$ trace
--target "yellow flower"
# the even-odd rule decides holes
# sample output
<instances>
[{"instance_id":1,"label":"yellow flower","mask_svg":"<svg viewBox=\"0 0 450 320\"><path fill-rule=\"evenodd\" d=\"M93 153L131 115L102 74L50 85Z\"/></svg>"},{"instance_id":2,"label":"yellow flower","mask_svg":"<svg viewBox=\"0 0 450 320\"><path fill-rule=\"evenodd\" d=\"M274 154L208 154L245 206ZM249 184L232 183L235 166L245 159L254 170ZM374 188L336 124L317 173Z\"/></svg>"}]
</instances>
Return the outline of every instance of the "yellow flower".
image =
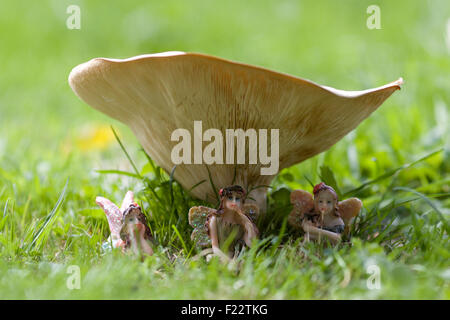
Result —
<instances>
[{"instance_id":1,"label":"yellow flower","mask_svg":"<svg viewBox=\"0 0 450 320\"><path fill-rule=\"evenodd\" d=\"M114 136L109 126L97 126L93 127L84 127L76 140L76 147L82 151L99 150L107 148L114 140Z\"/></svg>"},{"instance_id":2,"label":"yellow flower","mask_svg":"<svg viewBox=\"0 0 450 320\"><path fill-rule=\"evenodd\" d=\"M113 143L115 139L110 127L105 125L90 125L75 129L75 133L69 134L62 144L61 148L63 153L68 154L75 148L76 149L83 152L86 152L94 150L102 150L107 148Z\"/></svg>"}]
</instances>

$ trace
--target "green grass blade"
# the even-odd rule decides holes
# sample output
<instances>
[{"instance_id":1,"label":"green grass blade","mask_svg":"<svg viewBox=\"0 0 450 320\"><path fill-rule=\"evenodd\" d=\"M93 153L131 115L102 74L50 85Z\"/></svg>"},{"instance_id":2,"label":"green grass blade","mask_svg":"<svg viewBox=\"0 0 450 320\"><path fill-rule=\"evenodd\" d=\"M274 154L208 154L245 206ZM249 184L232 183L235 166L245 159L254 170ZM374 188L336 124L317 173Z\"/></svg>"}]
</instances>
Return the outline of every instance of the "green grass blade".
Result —
<instances>
[{"instance_id":1,"label":"green grass blade","mask_svg":"<svg viewBox=\"0 0 450 320\"><path fill-rule=\"evenodd\" d=\"M142 177L133 173L128 172L119 170L94 170L97 172L101 174L114 174L123 175L131 177L138 179L142 179Z\"/></svg>"},{"instance_id":2,"label":"green grass blade","mask_svg":"<svg viewBox=\"0 0 450 320\"><path fill-rule=\"evenodd\" d=\"M444 225L444 229L445 228L447 233L449 233L450 229L449 231L448 223L446 219L443 214L427 196L413 189L405 187L397 187L392 190L400 190L413 193L416 195L417 195L423 199L430 207L432 207L439 216Z\"/></svg>"},{"instance_id":3,"label":"green grass blade","mask_svg":"<svg viewBox=\"0 0 450 320\"><path fill-rule=\"evenodd\" d=\"M363 189L368 186L385 179L392 176L398 172L413 166L416 164L421 162L443 151L443 148L440 149L435 151L422 157L419 159L411 163L407 164L401 166L391 170L373 179L362 184L356 188L349 191L343 194L343 197L347 197L355 194Z\"/></svg>"},{"instance_id":4,"label":"green grass blade","mask_svg":"<svg viewBox=\"0 0 450 320\"><path fill-rule=\"evenodd\" d=\"M114 126L111 126L111 130L112 130L115 137L121 148L125 154L133 168L137 176L138 176L141 178L142 178L136 166L131 158L129 154L122 143L115 130L113 127Z\"/></svg>"},{"instance_id":5,"label":"green grass blade","mask_svg":"<svg viewBox=\"0 0 450 320\"><path fill-rule=\"evenodd\" d=\"M57 214L65 199L68 185L69 181L69 179L67 179L66 183L55 205L51 211L46 218L44 223L43 224L34 235L32 240L27 250L30 251L32 248L33 250L38 242L39 241L42 245L42 240L44 239L45 235L49 232L53 222L55 219Z\"/></svg>"}]
</instances>

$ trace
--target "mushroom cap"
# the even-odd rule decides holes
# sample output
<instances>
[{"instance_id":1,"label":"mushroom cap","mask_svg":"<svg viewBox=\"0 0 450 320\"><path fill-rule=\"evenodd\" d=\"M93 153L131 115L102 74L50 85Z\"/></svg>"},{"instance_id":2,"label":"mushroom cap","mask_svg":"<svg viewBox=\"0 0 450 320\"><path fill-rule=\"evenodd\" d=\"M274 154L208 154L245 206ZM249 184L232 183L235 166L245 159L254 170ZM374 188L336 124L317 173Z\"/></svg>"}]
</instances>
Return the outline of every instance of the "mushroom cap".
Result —
<instances>
[{"instance_id":1,"label":"mushroom cap","mask_svg":"<svg viewBox=\"0 0 450 320\"><path fill-rule=\"evenodd\" d=\"M171 159L172 148L180 142L171 141L171 134L176 129L187 129L194 141L194 121L202 121L203 132L211 128L219 129L225 139L225 129L268 129L268 154L270 154L270 129L279 129L279 170L300 162L326 150L336 143L379 107L403 83L401 79L377 88L361 91L345 91L319 85L307 80L259 67L231 61L203 54L178 52L166 52L156 54L142 55L123 60L102 58L96 58L74 68L69 76L69 83L74 92L89 105L129 126L149 156L168 173L174 165ZM275 175L260 175L260 169L269 165L249 164L247 159L245 164L213 164L208 166L215 189L211 185L206 164L181 164L177 166L174 177L185 189L189 189L201 181L205 181L191 191L192 195L210 202L217 201L217 190L230 184L239 184L245 187L269 185ZM225 163L226 150L224 145L223 155ZM248 144L246 144L246 156L248 160ZM202 149L210 143L204 141Z\"/></svg>"}]
</instances>

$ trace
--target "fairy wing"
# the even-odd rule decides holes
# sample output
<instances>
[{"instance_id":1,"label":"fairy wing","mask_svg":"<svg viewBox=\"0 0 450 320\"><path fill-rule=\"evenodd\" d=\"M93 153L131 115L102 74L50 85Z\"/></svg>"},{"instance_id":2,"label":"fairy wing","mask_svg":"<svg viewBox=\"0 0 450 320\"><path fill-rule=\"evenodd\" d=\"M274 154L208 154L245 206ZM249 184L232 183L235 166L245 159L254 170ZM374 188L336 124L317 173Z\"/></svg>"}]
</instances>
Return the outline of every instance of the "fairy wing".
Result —
<instances>
[{"instance_id":1,"label":"fairy wing","mask_svg":"<svg viewBox=\"0 0 450 320\"><path fill-rule=\"evenodd\" d=\"M122 214L119 208L113 203L109 200L105 198L101 197L96 197L96 202L103 210L106 214L110 230L112 241L120 239L121 222L122 218Z\"/></svg>"},{"instance_id":2,"label":"fairy wing","mask_svg":"<svg viewBox=\"0 0 450 320\"><path fill-rule=\"evenodd\" d=\"M288 221L291 226L297 229L302 229L302 223L304 214L314 209L314 202L312 194L304 190L293 190L290 195L290 201L293 206L292 210L288 217Z\"/></svg>"},{"instance_id":3,"label":"fairy wing","mask_svg":"<svg viewBox=\"0 0 450 320\"><path fill-rule=\"evenodd\" d=\"M244 204L243 209L243 213L254 223L256 223L256 221L259 215L259 208L257 205L253 204Z\"/></svg>"},{"instance_id":4,"label":"fairy wing","mask_svg":"<svg viewBox=\"0 0 450 320\"><path fill-rule=\"evenodd\" d=\"M217 210L203 206L195 206L197 207L192 207L189 211L188 217L189 223L194 229L191 235L191 240L195 242L197 246L202 248L211 246L211 240L208 234L208 231L206 225L206 220L210 214L214 214Z\"/></svg>"},{"instance_id":5,"label":"fairy wing","mask_svg":"<svg viewBox=\"0 0 450 320\"><path fill-rule=\"evenodd\" d=\"M122 204L120 210L122 212L123 212L130 207L131 204L135 202L134 199L134 193L131 191L127 191L127 192L122 202Z\"/></svg>"},{"instance_id":6,"label":"fairy wing","mask_svg":"<svg viewBox=\"0 0 450 320\"><path fill-rule=\"evenodd\" d=\"M362 207L362 201L357 198L350 198L345 200L338 203L338 211L346 226L348 226L352 218L356 217L359 213Z\"/></svg>"}]
</instances>

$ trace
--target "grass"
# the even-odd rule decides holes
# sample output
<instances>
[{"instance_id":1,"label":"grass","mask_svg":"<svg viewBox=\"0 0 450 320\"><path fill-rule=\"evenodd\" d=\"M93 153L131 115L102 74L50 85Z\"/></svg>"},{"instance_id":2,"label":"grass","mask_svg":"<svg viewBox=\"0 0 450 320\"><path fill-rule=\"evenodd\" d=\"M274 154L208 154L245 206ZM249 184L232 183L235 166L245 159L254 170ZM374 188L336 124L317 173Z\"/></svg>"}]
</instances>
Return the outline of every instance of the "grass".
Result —
<instances>
[{"instance_id":1,"label":"grass","mask_svg":"<svg viewBox=\"0 0 450 320\"><path fill-rule=\"evenodd\" d=\"M21 1L5 4L0 13L0 29L2 70L0 106L0 298L37 299L192 299L217 298L252 299L450 299L450 267L449 263L448 218L450 211L450 155L449 148L450 62L445 30L450 8L446 1L380 1L382 30L366 29L366 9L373 1L349 1L344 4L321 0L317 1L259 1L215 3L167 1L163 3L143 1L113 2L106 13L101 1L47 1L37 4ZM147 157L128 128L86 106L68 88L67 77L72 67L96 56L121 57L170 50L181 50L208 53L293 74L342 89L363 89L378 86L402 76L406 85L349 135L326 152L281 172L270 187L269 212L258 224L262 232L260 242L240 255L238 267L229 267L214 259L209 262L197 258L187 222L188 209L199 202ZM289 191L298 188L311 190L311 185L323 180L334 186L343 197L357 196L363 200L364 209L354 223L351 244L332 248L302 243L301 237L286 226L286 215L290 210ZM114 251L106 253L101 246L109 234L106 219L93 200L99 194L119 203L128 189L133 189L150 219L151 228L157 242L155 255L142 262ZM82 15L82 30L68 30L65 26L66 6L79 3ZM69 291L67 270L72 264L80 267L82 289ZM380 267L381 288L375 291L367 288L371 265Z\"/></svg>"}]
</instances>

